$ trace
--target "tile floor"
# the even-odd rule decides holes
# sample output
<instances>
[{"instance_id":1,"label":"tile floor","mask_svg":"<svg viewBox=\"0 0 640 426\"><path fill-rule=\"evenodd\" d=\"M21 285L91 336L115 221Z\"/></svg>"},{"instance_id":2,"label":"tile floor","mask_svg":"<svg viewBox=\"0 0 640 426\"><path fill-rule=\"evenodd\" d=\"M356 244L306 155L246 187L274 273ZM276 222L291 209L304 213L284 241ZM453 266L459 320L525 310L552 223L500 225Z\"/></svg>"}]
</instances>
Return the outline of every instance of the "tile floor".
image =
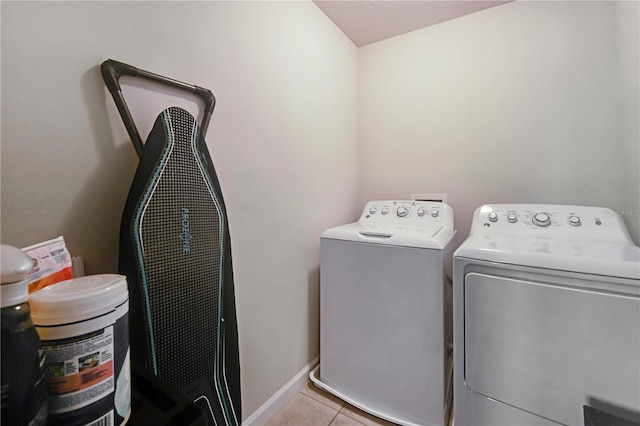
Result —
<instances>
[{"instance_id":1,"label":"tile floor","mask_svg":"<svg viewBox=\"0 0 640 426\"><path fill-rule=\"evenodd\" d=\"M394 426L394 424L366 413L344 402L338 398L315 386L310 381L303 387L267 424L267 426L378 426Z\"/></svg>"}]
</instances>

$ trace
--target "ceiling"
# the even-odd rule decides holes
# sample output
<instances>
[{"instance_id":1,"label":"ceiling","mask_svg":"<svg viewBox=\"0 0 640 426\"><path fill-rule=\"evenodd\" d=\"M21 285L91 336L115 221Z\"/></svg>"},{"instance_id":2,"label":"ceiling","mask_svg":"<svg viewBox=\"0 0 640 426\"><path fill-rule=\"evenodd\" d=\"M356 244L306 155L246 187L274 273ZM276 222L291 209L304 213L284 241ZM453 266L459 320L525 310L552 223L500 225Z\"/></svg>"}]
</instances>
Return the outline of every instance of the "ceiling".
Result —
<instances>
[{"instance_id":1,"label":"ceiling","mask_svg":"<svg viewBox=\"0 0 640 426\"><path fill-rule=\"evenodd\" d=\"M312 0L358 47L459 17L478 11L503 4L510 1L493 1L473 0L469 1L447 0L432 1L428 0L417 1L407 0Z\"/></svg>"}]
</instances>

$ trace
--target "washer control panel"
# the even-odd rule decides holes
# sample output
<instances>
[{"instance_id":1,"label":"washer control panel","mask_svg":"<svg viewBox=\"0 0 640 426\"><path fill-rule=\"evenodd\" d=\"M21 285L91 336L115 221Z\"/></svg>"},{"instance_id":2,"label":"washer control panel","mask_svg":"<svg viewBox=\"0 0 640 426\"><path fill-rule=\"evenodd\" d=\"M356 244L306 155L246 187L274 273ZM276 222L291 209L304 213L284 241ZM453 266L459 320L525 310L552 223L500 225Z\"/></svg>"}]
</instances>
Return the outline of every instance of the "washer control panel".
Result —
<instances>
[{"instance_id":1,"label":"washer control panel","mask_svg":"<svg viewBox=\"0 0 640 426\"><path fill-rule=\"evenodd\" d=\"M540 236L546 235L551 237L570 236L604 239L620 238L627 239L628 233L620 215L611 209L598 207L553 205L519 204L497 204L493 205L485 205L477 209L474 215L471 232L483 232L493 234Z\"/></svg>"},{"instance_id":2,"label":"washer control panel","mask_svg":"<svg viewBox=\"0 0 640 426\"><path fill-rule=\"evenodd\" d=\"M389 224L416 225L421 225L438 224L446 227L449 223L453 229L453 212L450 206L444 203L409 200L384 200L382 201L372 201L367 203L361 216L359 222L364 223Z\"/></svg>"}]
</instances>

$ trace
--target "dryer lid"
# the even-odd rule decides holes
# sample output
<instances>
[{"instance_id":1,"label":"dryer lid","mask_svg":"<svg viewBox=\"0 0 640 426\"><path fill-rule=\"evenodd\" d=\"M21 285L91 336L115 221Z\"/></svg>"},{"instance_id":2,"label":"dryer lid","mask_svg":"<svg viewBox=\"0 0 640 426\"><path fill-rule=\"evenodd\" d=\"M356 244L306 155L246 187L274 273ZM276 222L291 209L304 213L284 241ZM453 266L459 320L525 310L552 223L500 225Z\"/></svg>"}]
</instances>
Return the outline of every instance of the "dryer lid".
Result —
<instances>
[{"instance_id":1,"label":"dryer lid","mask_svg":"<svg viewBox=\"0 0 640 426\"><path fill-rule=\"evenodd\" d=\"M546 205L486 205L477 209L474 216L470 235L453 256L510 264L565 271L634 279L640 280L640 248L634 245L620 216L610 209L593 207Z\"/></svg>"},{"instance_id":2,"label":"dryer lid","mask_svg":"<svg viewBox=\"0 0 640 426\"><path fill-rule=\"evenodd\" d=\"M564 271L625 278L640 280L640 248L635 246L623 244L576 241L569 241L546 239L528 239L482 234L473 234L454 252L454 257L474 259L509 264Z\"/></svg>"}]
</instances>

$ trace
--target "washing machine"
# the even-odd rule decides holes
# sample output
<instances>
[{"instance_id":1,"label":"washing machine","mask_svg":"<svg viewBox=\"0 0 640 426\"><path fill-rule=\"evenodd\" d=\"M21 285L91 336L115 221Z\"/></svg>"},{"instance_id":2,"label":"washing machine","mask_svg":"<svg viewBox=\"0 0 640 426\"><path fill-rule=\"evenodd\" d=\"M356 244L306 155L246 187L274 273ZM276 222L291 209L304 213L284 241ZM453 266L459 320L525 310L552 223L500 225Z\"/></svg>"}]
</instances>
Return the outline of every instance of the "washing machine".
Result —
<instances>
[{"instance_id":1,"label":"washing machine","mask_svg":"<svg viewBox=\"0 0 640 426\"><path fill-rule=\"evenodd\" d=\"M376 416L401 425L443 425L446 421L451 380L452 306L450 271L455 232L452 208L443 202L397 201L372 201L367 204L358 222L325 231L321 236L320 321L320 366L309 374L314 383L352 405Z\"/></svg>"},{"instance_id":2,"label":"washing machine","mask_svg":"<svg viewBox=\"0 0 640 426\"><path fill-rule=\"evenodd\" d=\"M637 422L640 411L640 248L634 245L619 215L607 208L554 205L484 205L475 211L469 237L454 253L454 420L456 426L473 425L585 425L585 408L601 410L629 422Z\"/></svg>"}]
</instances>

